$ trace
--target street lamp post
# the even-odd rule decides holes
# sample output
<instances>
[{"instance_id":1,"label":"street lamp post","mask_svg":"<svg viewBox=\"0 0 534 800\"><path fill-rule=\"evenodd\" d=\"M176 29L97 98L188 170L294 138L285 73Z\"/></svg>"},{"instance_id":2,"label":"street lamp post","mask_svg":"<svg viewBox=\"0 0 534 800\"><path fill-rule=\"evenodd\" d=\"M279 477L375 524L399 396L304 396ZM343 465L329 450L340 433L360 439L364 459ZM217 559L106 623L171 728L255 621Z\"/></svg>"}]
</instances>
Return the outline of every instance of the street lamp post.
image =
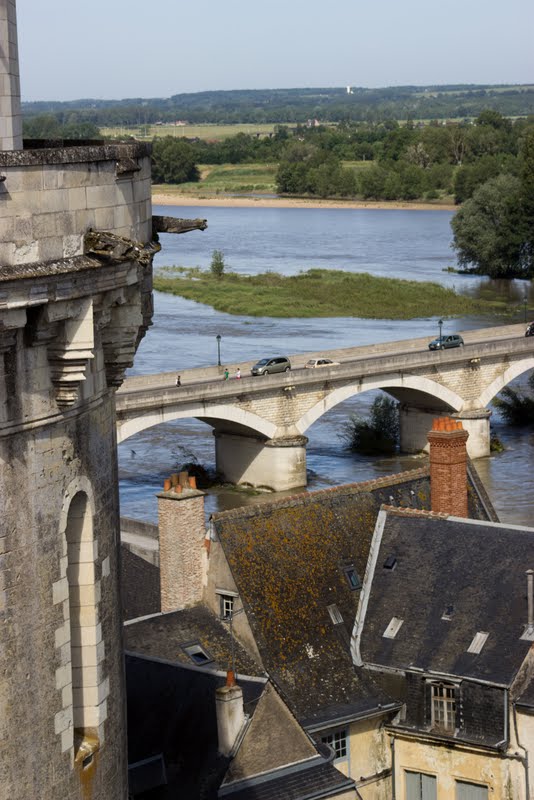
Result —
<instances>
[{"instance_id":1,"label":"street lamp post","mask_svg":"<svg viewBox=\"0 0 534 800\"><path fill-rule=\"evenodd\" d=\"M442 332L443 320L441 319L440 318L438 322L439 330L439 340L440 346L441 348L442 338Z\"/></svg>"},{"instance_id":2,"label":"street lamp post","mask_svg":"<svg viewBox=\"0 0 534 800\"><path fill-rule=\"evenodd\" d=\"M217 343L218 359L217 364L219 368L221 366L220 347L221 338L222 338L220 334L217 334L216 337Z\"/></svg>"},{"instance_id":3,"label":"street lamp post","mask_svg":"<svg viewBox=\"0 0 534 800\"><path fill-rule=\"evenodd\" d=\"M527 320L527 306L528 300L527 291L525 291L524 298L524 321L526 324Z\"/></svg>"}]
</instances>

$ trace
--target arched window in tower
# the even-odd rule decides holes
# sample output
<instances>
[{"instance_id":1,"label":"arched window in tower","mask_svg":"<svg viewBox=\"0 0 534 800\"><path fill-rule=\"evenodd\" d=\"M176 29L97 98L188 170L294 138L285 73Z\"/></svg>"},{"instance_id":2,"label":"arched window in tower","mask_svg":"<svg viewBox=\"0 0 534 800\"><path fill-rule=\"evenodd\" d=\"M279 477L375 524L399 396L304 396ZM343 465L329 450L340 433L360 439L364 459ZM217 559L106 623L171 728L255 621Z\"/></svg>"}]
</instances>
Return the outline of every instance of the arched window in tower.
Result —
<instances>
[{"instance_id":1,"label":"arched window in tower","mask_svg":"<svg viewBox=\"0 0 534 800\"><path fill-rule=\"evenodd\" d=\"M66 530L68 595L69 599L73 718L75 759L84 762L98 747L98 728L102 721L103 685L102 676L103 644L99 619L100 582L96 577L97 542L94 538L92 512L85 492L77 492L69 507Z\"/></svg>"}]
</instances>

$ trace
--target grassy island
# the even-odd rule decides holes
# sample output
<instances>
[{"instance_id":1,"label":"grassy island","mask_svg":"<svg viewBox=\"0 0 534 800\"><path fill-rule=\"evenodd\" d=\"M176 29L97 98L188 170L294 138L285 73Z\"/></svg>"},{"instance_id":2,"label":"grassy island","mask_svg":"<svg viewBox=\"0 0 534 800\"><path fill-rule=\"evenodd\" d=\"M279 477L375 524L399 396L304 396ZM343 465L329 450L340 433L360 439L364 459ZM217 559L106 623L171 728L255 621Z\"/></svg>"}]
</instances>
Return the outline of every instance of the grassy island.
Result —
<instances>
[{"instance_id":1,"label":"grassy island","mask_svg":"<svg viewBox=\"0 0 534 800\"><path fill-rule=\"evenodd\" d=\"M210 306L218 311L236 315L286 318L295 317L349 317L393 319L409 319L432 316L455 316L499 311L495 302L473 299L435 283L375 277L365 273L353 273L337 270L311 269L293 276L285 276L272 272L249 276L230 272L219 277L198 268L164 267L154 276L154 289L173 294Z\"/></svg>"}]
</instances>

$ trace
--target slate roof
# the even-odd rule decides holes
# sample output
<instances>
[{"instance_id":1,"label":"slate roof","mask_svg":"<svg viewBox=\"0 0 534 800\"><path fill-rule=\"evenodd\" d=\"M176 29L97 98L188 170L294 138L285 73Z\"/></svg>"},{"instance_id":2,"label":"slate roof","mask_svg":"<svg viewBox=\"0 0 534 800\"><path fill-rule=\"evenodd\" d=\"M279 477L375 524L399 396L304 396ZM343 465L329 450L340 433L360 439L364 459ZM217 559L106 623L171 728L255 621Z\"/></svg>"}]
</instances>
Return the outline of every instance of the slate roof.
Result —
<instances>
[{"instance_id":1,"label":"slate roof","mask_svg":"<svg viewBox=\"0 0 534 800\"><path fill-rule=\"evenodd\" d=\"M218 745L215 700L215 689L225 683L225 678L212 672L159 662L127 653L126 659L127 712L128 716L128 763L132 764L161 753L165 761L168 785L160 787L157 795L160 800L179 796L181 800L199 800L217 798L217 791L231 760L217 754ZM251 715L264 689L265 683L241 679L239 683L243 691L245 712ZM156 796L147 792L146 798Z\"/></svg>"},{"instance_id":2,"label":"slate roof","mask_svg":"<svg viewBox=\"0 0 534 800\"><path fill-rule=\"evenodd\" d=\"M131 552L128 547L122 545L120 550L121 558L120 564L121 576L121 593L123 613L123 619L127 620L159 612L161 608L160 595L160 568Z\"/></svg>"},{"instance_id":3,"label":"slate roof","mask_svg":"<svg viewBox=\"0 0 534 800\"><path fill-rule=\"evenodd\" d=\"M160 754L164 760L167 784L158 786L158 770L153 790L135 796L164 800L178 797L182 800L216 800L219 788L232 762L218 753L218 745L215 694L216 689L224 684L226 678L208 671L155 661L149 658L126 654L126 669L128 724L128 762L133 765ZM354 786L354 781L343 775L322 757L318 755L301 730L307 758L282 770L267 771L251 780L228 786L221 793L230 800L283 800L305 800L318 797L317 789L331 797ZM273 689L267 682L240 678L245 713L252 718L251 727L255 724L259 709ZM280 747L291 761L292 749L299 753L297 737L286 729L271 725L270 729L277 732L273 741L263 729L256 737L258 749L266 751ZM148 763L145 773L136 776L132 773L130 791L145 778L151 779L153 771Z\"/></svg>"},{"instance_id":4,"label":"slate roof","mask_svg":"<svg viewBox=\"0 0 534 800\"><path fill-rule=\"evenodd\" d=\"M534 529L487 522L478 522L439 515L401 511L389 508L383 511L383 531L378 524L374 546L378 548L375 568L371 567L363 590L362 609L367 604L365 615L359 622L359 650L364 663L402 670L417 670L484 681L500 686L510 686L532 644L520 638L527 622L527 588L526 569L534 567ZM477 632L488 633L487 641L478 654L467 652ZM383 634L393 617L404 620L395 638L385 638ZM397 560L394 569L384 569L384 563L390 555ZM450 620L441 619L449 606Z\"/></svg>"},{"instance_id":5,"label":"slate roof","mask_svg":"<svg viewBox=\"0 0 534 800\"><path fill-rule=\"evenodd\" d=\"M265 781L252 781L242 788L229 792L224 792L219 796L233 800L311 800L320 797L333 797L337 794L348 792L354 785L354 781L341 773L330 764L321 762L305 768L296 769Z\"/></svg>"},{"instance_id":6,"label":"slate roof","mask_svg":"<svg viewBox=\"0 0 534 800\"><path fill-rule=\"evenodd\" d=\"M225 672L232 667L232 641L228 625L222 622L208 609L200 605L194 607L159 615L124 625L124 641L126 650L138 654L158 658L192 667L195 663L183 648L187 645L198 643L213 660L205 664L206 668ZM259 676L264 674L262 669L235 639L233 650L237 675Z\"/></svg>"},{"instance_id":7,"label":"slate roof","mask_svg":"<svg viewBox=\"0 0 534 800\"><path fill-rule=\"evenodd\" d=\"M381 706L395 705L380 680L354 668L349 650L349 641L361 591L351 590L345 569L354 568L363 581L376 518L381 504L385 502L412 508L428 508L430 501L429 469L421 469L373 481L293 496L273 503L219 513L212 516L212 522L220 540L242 600L266 669L289 703L300 722L307 727L319 726L375 712ZM343 620L342 624L333 624L328 608L335 605Z\"/></svg>"}]
</instances>

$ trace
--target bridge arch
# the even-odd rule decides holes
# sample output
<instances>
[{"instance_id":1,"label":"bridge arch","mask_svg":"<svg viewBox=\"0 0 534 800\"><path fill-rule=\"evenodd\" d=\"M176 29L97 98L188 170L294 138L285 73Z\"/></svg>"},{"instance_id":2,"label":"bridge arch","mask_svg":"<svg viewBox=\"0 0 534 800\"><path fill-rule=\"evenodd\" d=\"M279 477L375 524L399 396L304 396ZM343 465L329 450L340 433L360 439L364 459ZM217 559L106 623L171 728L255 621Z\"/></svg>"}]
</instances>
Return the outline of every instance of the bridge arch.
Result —
<instances>
[{"instance_id":1,"label":"bridge arch","mask_svg":"<svg viewBox=\"0 0 534 800\"><path fill-rule=\"evenodd\" d=\"M360 380L356 383L343 386L333 390L324 398L307 411L296 424L297 431L302 434L316 421L329 410L347 399L371 390L382 390L387 391L394 388L415 390L423 395L428 395L438 400L451 410L458 411L463 407L464 401L459 395L441 384L421 376L402 376L398 378L389 378L385 380Z\"/></svg>"},{"instance_id":2,"label":"bridge arch","mask_svg":"<svg viewBox=\"0 0 534 800\"><path fill-rule=\"evenodd\" d=\"M207 409L202 405L194 405L184 408L160 408L123 421L118 420L117 429L117 440L119 444L134 435L148 428L179 419L188 419L195 418L210 425L217 421L226 422L251 435L259 434L269 439L275 436L277 425L257 415L252 412L230 404L213 405Z\"/></svg>"},{"instance_id":3,"label":"bridge arch","mask_svg":"<svg viewBox=\"0 0 534 800\"><path fill-rule=\"evenodd\" d=\"M496 377L492 383L488 385L481 395L480 400L480 407L484 407L488 405L495 396L512 381L520 375L534 368L534 356L529 357L513 363L501 374Z\"/></svg>"}]
</instances>

